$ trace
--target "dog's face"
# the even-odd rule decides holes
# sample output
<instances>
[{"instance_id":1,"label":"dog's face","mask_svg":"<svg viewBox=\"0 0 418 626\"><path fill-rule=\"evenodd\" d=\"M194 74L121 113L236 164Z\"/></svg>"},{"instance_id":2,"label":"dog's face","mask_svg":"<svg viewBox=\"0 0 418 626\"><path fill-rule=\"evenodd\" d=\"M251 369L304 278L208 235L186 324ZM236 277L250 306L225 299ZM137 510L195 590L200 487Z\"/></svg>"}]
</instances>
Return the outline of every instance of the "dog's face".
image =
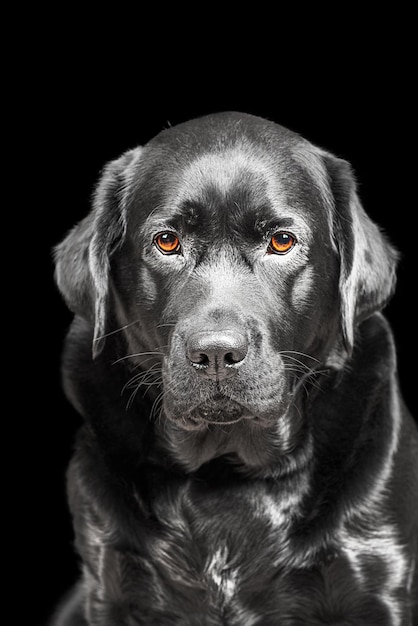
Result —
<instances>
[{"instance_id":1,"label":"dog's face","mask_svg":"<svg viewBox=\"0 0 418 626\"><path fill-rule=\"evenodd\" d=\"M290 448L293 431L299 427L296 397L305 380L320 368L342 367L353 346L354 326L383 306L390 295L394 284L395 254L360 206L349 165L275 124L247 115L221 114L193 121L163 132L144 147L130 151L106 168L97 190L93 211L57 249L57 281L71 309L95 325L94 352L97 357L104 345L105 335L123 327L127 342L127 361L151 374L148 379L138 376L138 385L153 382L152 371L163 378L162 414L182 429L200 431L239 423L241 428L262 428L280 423L283 439Z\"/></svg>"},{"instance_id":2,"label":"dog's face","mask_svg":"<svg viewBox=\"0 0 418 626\"><path fill-rule=\"evenodd\" d=\"M273 169L270 155L259 154L243 141L218 151L215 143L210 152L195 153L189 144L181 150L170 141L168 148L170 156L186 160L186 165L167 164L167 158L156 158L152 169L139 180L132 212L126 219L130 242L121 259L131 267L129 280L123 284L124 310L130 309L127 322L138 317L138 304L145 303L147 310L143 316L150 321L144 335L154 337L145 347L142 336L131 338L131 351L163 349L164 414L186 429L204 428L208 424L225 424L248 419L264 425L286 414L296 381L317 367L330 347L329 338L335 338L339 321L335 302L338 298L338 256L332 241L329 219L313 183L291 154L290 147L285 144ZM153 202L149 203L151 179L161 181L153 191ZM116 283L121 286L126 269L123 264ZM163 180L168 168L169 180Z\"/></svg>"}]
</instances>

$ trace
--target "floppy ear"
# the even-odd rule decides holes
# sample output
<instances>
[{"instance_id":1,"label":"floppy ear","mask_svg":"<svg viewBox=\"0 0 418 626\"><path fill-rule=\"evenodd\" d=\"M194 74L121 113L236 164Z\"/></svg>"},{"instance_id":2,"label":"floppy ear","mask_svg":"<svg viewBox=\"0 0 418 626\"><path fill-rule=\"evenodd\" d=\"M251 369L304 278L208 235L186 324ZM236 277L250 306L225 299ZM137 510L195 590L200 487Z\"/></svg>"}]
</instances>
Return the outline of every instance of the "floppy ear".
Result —
<instances>
[{"instance_id":1,"label":"floppy ear","mask_svg":"<svg viewBox=\"0 0 418 626\"><path fill-rule=\"evenodd\" d=\"M63 241L54 250L56 266L55 277L58 286L70 310L94 324L93 359L103 350L108 305L109 275L110 259L113 253L124 240L126 227L126 205L136 166L143 148L136 148L125 153L118 159L109 163L104 169L93 198L93 205L91 213L74 227Z\"/></svg>"},{"instance_id":2,"label":"floppy ear","mask_svg":"<svg viewBox=\"0 0 418 626\"><path fill-rule=\"evenodd\" d=\"M340 271L339 286L341 305L341 317L344 343L348 354L353 349L355 326L378 310L383 308L393 293L396 279L395 273L398 254L375 224L366 214L357 195L355 181L350 164L327 153L322 153L328 173L333 199L334 240L340 256Z\"/></svg>"}]
</instances>

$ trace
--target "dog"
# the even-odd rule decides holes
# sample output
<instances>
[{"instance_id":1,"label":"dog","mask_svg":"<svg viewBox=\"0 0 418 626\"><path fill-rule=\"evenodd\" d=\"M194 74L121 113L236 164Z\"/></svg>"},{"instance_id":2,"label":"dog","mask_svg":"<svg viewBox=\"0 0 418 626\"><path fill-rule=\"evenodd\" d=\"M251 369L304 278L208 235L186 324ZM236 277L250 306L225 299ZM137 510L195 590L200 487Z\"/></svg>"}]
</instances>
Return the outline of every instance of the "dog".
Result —
<instances>
[{"instance_id":1,"label":"dog","mask_svg":"<svg viewBox=\"0 0 418 626\"><path fill-rule=\"evenodd\" d=\"M418 431L402 400L397 381L396 351L392 331L381 311L394 292L397 252L362 208L350 164L275 123L249 114L229 112L209 115L164 130L145 145L128 151L105 167L95 191L92 210L55 249L57 285L74 317L63 352L63 385L70 403L84 418L68 473L68 497L82 572L80 580L52 619L55 626L322 626L411 626L418 621Z\"/></svg>"}]
</instances>

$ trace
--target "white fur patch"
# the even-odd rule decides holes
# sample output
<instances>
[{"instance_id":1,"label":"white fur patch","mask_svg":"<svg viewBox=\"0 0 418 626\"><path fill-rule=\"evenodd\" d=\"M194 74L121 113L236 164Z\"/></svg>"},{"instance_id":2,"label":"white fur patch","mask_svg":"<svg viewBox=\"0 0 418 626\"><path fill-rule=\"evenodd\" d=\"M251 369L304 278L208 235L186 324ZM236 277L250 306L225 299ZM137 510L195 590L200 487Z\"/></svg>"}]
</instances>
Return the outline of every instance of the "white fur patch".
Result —
<instances>
[{"instance_id":1,"label":"white fur patch","mask_svg":"<svg viewBox=\"0 0 418 626\"><path fill-rule=\"evenodd\" d=\"M260 518L271 526L272 532L276 538L276 542L277 550L275 555L272 555L272 562L274 566L285 565L291 567L295 567L306 566L309 555L295 551L289 544L289 530L301 511L301 505L310 488L308 473L303 473L298 484L294 489L285 491L280 496L267 493L261 493L257 496L251 495L252 510L255 516Z\"/></svg>"},{"instance_id":2,"label":"white fur patch","mask_svg":"<svg viewBox=\"0 0 418 626\"><path fill-rule=\"evenodd\" d=\"M205 569L207 576L212 579L219 591L223 595L225 602L230 602L236 593L239 581L238 580L238 568L231 568L228 562L228 552L226 546L219 548L213 555L210 560Z\"/></svg>"},{"instance_id":3,"label":"white fur patch","mask_svg":"<svg viewBox=\"0 0 418 626\"><path fill-rule=\"evenodd\" d=\"M355 535L344 528L340 533L343 552L348 559L359 583L363 587L367 587L368 583L365 574L368 563L379 560L383 562L387 570L386 580L381 586L380 599L390 612L393 626L402 626L402 607L397 595L398 591L404 589L408 581L409 563L395 528L389 524L384 524L366 532L364 529Z\"/></svg>"}]
</instances>

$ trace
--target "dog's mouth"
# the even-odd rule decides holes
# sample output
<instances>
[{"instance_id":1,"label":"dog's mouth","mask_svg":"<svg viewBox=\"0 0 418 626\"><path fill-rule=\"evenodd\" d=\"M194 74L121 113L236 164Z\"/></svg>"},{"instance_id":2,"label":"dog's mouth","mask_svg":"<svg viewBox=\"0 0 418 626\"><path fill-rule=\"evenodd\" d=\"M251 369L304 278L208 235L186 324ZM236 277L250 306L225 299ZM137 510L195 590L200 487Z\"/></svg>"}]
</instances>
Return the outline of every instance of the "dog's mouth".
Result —
<instances>
[{"instance_id":1,"label":"dog's mouth","mask_svg":"<svg viewBox=\"0 0 418 626\"><path fill-rule=\"evenodd\" d=\"M233 400L220 396L204 403L193 409L189 415L189 419L193 422L198 423L204 423L222 425L233 424L238 422L245 418L249 418L250 416L243 406Z\"/></svg>"}]
</instances>

